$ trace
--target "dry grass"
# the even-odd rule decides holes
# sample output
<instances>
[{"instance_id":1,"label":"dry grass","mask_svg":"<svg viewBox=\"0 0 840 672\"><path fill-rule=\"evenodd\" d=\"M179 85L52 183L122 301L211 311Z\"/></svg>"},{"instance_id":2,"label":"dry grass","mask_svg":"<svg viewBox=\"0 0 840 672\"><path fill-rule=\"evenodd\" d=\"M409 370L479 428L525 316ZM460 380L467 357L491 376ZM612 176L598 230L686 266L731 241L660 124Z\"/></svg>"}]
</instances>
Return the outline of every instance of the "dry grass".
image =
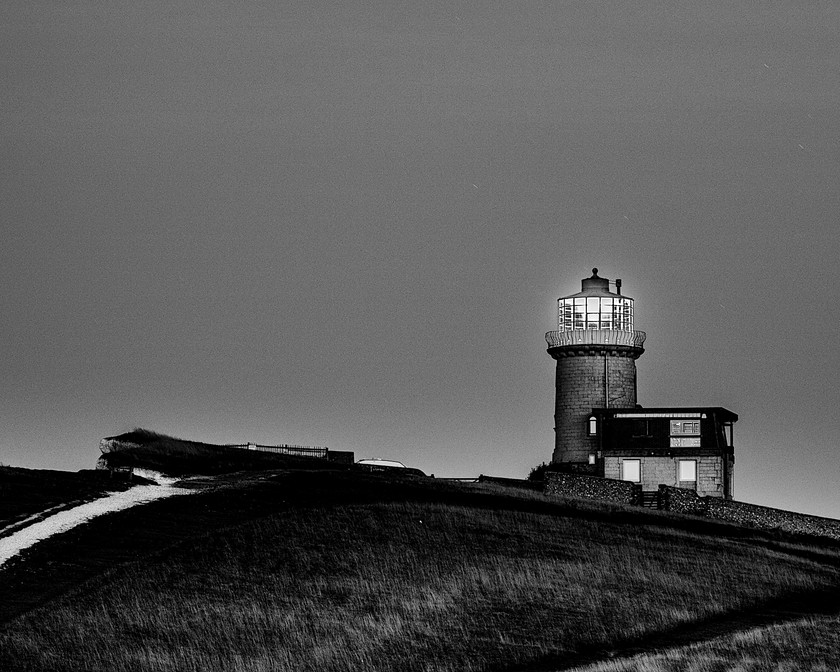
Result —
<instances>
[{"instance_id":1,"label":"dry grass","mask_svg":"<svg viewBox=\"0 0 840 672\"><path fill-rule=\"evenodd\" d=\"M531 664L547 669L578 652L614 647L649 634L744 609L790 594L838 588L840 577L832 567L754 545L663 526L633 525L547 512L416 501L301 505L180 546L159 558L117 570L95 589L85 590L11 622L0 634L0 669L110 670L254 670L336 671L343 670L495 670Z\"/></svg>"},{"instance_id":2,"label":"dry grass","mask_svg":"<svg viewBox=\"0 0 840 672\"><path fill-rule=\"evenodd\" d=\"M721 671L744 672L840 672L840 616L827 617L802 619L795 622L752 629L708 642L673 649L662 653L640 655L624 660L615 660L585 667L575 668L574 672L717 672Z\"/></svg>"}]
</instances>

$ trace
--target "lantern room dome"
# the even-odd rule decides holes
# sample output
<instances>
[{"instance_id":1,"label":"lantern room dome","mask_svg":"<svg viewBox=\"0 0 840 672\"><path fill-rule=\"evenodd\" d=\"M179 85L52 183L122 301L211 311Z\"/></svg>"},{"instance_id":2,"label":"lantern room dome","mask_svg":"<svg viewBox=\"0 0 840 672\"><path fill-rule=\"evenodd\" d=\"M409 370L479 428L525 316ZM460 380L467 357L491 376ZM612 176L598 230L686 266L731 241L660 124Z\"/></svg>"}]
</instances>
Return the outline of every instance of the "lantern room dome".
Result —
<instances>
[{"instance_id":1,"label":"lantern room dome","mask_svg":"<svg viewBox=\"0 0 840 672\"><path fill-rule=\"evenodd\" d=\"M592 268L593 275L589 278L585 278L581 280L582 290L581 294L588 294L597 293L612 294L609 291L609 280L598 276L598 268Z\"/></svg>"},{"instance_id":2,"label":"lantern room dome","mask_svg":"<svg viewBox=\"0 0 840 672\"><path fill-rule=\"evenodd\" d=\"M616 292L610 292L609 287L610 283L609 279L598 276L598 269L593 267L593 276L581 280L581 292L558 299L558 331L591 330L634 331L634 299L620 294L621 280L615 280Z\"/></svg>"}]
</instances>

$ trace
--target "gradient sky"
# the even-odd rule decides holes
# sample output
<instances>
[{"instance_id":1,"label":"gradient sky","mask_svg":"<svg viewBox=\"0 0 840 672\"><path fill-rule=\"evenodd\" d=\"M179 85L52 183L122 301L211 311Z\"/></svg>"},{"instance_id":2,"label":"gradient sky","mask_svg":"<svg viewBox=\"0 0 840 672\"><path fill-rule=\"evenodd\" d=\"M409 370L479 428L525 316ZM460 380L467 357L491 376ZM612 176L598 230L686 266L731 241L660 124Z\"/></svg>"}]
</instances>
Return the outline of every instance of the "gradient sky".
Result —
<instances>
[{"instance_id":1,"label":"gradient sky","mask_svg":"<svg viewBox=\"0 0 840 672\"><path fill-rule=\"evenodd\" d=\"M554 366L542 335L555 327L556 298L575 292L594 265L636 299L637 327L649 334L639 370L639 402L646 406L713 405L736 411L736 499L839 518L840 303L836 300L840 238L840 5L835 1L442 2L65 1L7 0L0 4L0 344L0 463L72 470L94 466L99 438L142 427L206 442L300 443L401 460L438 476L523 476L553 453Z\"/></svg>"}]
</instances>

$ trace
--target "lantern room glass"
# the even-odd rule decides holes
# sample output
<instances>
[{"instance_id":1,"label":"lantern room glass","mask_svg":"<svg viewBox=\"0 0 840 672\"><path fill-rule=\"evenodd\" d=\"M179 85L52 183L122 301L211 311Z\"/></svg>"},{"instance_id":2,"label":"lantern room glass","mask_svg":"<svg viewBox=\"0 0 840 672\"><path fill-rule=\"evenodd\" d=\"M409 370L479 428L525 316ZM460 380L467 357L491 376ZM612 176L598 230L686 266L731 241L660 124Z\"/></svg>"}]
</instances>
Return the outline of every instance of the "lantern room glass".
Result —
<instances>
[{"instance_id":1,"label":"lantern room glass","mask_svg":"<svg viewBox=\"0 0 840 672\"><path fill-rule=\"evenodd\" d=\"M634 331L634 316L633 299L625 297L573 297L559 299L558 304L559 311L558 328L560 332L565 331L589 329L606 330Z\"/></svg>"}]
</instances>

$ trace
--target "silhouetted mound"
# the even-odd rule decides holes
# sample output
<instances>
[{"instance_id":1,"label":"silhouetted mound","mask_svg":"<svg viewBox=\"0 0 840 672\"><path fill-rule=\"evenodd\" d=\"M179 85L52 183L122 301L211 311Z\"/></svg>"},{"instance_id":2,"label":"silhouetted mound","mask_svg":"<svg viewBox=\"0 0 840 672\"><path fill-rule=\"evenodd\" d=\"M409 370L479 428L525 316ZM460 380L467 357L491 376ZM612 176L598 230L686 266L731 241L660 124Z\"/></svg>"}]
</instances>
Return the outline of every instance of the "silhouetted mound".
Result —
<instances>
[{"instance_id":1,"label":"silhouetted mound","mask_svg":"<svg viewBox=\"0 0 840 672\"><path fill-rule=\"evenodd\" d=\"M240 471L266 470L290 468L295 469L347 469L346 465L340 465L323 458L288 455L246 449L238 446L210 444L181 439L138 428L131 432L103 439L99 448L104 452L97 463L98 468L116 469L129 467L147 469L178 477L193 475L215 475Z\"/></svg>"}]
</instances>

